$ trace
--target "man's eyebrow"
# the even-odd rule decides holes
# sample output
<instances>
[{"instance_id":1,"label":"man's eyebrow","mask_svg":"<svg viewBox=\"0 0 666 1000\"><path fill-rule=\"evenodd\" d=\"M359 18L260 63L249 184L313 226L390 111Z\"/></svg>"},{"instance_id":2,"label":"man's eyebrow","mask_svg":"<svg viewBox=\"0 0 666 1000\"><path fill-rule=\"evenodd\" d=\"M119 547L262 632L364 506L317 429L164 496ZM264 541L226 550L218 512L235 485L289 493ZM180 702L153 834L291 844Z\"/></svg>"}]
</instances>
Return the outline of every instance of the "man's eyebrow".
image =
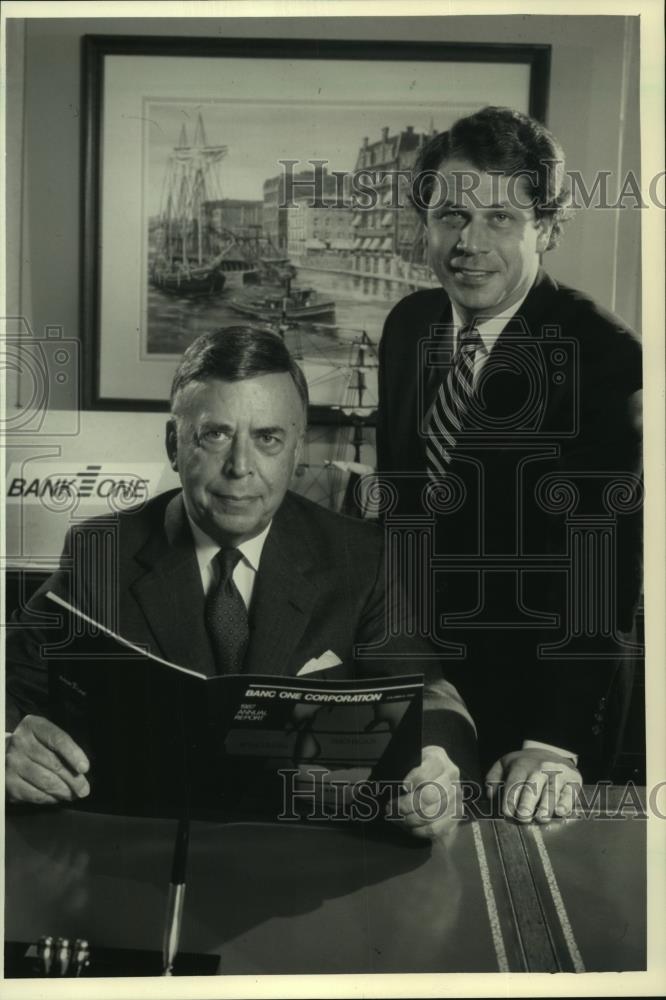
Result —
<instances>
[{"instance_id":1,"label":"man's eyebrow","mask_svg":"<svg viewBox=\"0 0 666 1000\"><path fill-rule=\"evenodd\" d=\"M269 434L286 433L285 428L279 425L275 425L266 427L254 428L252 431L253 436L258 436L265 435Z\"/></svg>"},{"instance_id":2,"label":"man's eyebrow","mask_svg":"<svg viewBox=\"0 0 666 1000\"><path fill-rule=\"evenodd\" d=\"M201 422L201 430L208 430L232 431L233 427L229 424L211 419L205 418Z\"/></svg>"},{"instance_id":3,"label":"man's eyebrow","mask_svg":"<svg viewBox=\"0 0 666 1000\"><path fill-rule=\"evenodd\" d=\"M468 211L470 206L457 200L445 199L432 206L434 208L438 208L451 209L461 211ZM478 207L488 210L502 210L511 209L514 207L510 199L506 200L487 204L482 204Z\"/></svg>"}]
</instances>

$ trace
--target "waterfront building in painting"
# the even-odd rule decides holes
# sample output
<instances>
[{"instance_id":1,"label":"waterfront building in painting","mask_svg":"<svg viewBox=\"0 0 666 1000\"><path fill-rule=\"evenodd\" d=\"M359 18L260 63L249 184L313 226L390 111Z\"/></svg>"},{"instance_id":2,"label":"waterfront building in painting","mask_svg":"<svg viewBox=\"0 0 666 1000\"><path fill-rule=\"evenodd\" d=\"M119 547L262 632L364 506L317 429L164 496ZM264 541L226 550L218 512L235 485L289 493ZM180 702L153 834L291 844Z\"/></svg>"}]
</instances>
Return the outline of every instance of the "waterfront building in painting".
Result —
<instances>
[{"instance_id":1,"label":"waterfront building in painting","mask_svg":"<svg viewBox=\"0 0 666 1000\"><path fill-rule=\"evenodd\" d=\"M265 180L263 184L263 205L262 214L264 234L270 239L274 246L280 249L286 249L287 243L287 222L285 209L281 206L284 201L284 175L278 175Z\"/></svg>"},{"instance_id":2,"label":"waterfront building in painting","mask_svg":"<svg viewBox=\"0 0 666 1000\"><path fill-rule=\"evenodd\" d=\"M310 197L306 195L294 198L294 205L287 210L288 253L290 257L300 258L326 250L350 251L353 246L353 231L352 227L353 211L350 205L338 205L334 203L334 184L330 194L330 205L313 205ZM326 180L333 181L333 177Z\"/></svg>"},{"instance_id":3,"label":"waterfront building in painting","mask_svg":"<svg viewBox=\"0 0 666 1000\"><path fill-rule=\"evenodd\" d=\"M362 171L369 176L376 173L377 181L372 185L364 178L364 187L373 188L376 196L373 207L357 206L353 220L354 250L375 256L399 256L404 260L413 260L415 247L418 255L419 230L417 217L407 202L408 183L400 178L399 172L412 170L419 149L429 136L415 131L412 125L402 131L390 136L388 127L382 128L381 138L371 143L366 136L359 150L355 166L355 171Z\"/></svg>"},{"instance_id":4,"label":"waterfront building in painting","mask_svg":"<svg viewBox=\"0 0 666 1000\"><path fill-rule=\"evenodd\" d=\"M331 234L330 239L350 239L349 229L351 220L346 209L333 207L339 202L338 183L325 167L320 168L315 182L315 171L312 167L307 170L297 171L287 179L284 173L268 179L263 183L263 230L274 246L287 252L296 241L300 254L304 239L319 239L319 236L303 237L306 227L310 233L329 230ZM314 214L306 220L293 205L305 203L311 204ZM337 211L342 215L339 221L334 218ZM291 231L291 226L296 226L296 236ZM321 204L312 204L320 199Z\"/></svg>"}]
</instances>

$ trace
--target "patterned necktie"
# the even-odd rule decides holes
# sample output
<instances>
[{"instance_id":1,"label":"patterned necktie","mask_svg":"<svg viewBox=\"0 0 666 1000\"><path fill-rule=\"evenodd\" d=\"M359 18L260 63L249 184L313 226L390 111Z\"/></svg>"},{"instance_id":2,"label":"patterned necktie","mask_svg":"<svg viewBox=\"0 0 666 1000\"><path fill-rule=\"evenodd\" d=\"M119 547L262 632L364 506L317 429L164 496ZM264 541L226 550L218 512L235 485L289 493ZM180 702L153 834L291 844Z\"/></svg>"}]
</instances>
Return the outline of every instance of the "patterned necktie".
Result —
<instances>
[{"instance_id":1,"label":"patterned necktie","mask_svg":"<svg viewBox=\"0 0 666 1000\"><path fill-rule=\"evenodd\" d=\"M438 392L431 408L427 423L426 464L429 477L435 481L446 475L447 469L452 460L457 436L462 429L464 417L472 396L475 352L481 343L480 334L474 326L461 327L458 336L458 342L446 377L439 386Z\"/></svg>"},{"instance_id":2,"label":"patterned necktie","mask_svg":"<svg viewBox=\"0 0 666 1000\"><path fill-rule=\"evenodd\" d=\"M219 572L218 584L213 583L207 596L205 608L205 621L213 649L217 674L230 673L237 673L241 671L249 637L249 630L247 609L240 593L233 579L233 572L242 555L237 548L219 550L214 560Z\"/></svg>"}]
</instances>

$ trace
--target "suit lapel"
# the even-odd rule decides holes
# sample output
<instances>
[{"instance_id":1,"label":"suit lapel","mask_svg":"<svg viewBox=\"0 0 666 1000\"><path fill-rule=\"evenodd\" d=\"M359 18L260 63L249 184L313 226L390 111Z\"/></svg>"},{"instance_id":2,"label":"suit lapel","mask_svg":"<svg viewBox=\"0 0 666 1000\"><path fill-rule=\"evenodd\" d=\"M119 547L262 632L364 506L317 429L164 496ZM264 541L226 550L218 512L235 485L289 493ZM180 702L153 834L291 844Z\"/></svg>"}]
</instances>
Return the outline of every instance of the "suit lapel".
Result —
<instances>
[{"instance_id":1,"label":"suit lapel","mask_svg":"<svg viewBox=\"0 0 666 1000\"><path fill-rule=\"evenodd\" d=\"M447 357L449 363L440 366L430 365L426 366L423 387L424 400L426 409L432 404L442 381L446 378L455 347L454 333L451 304L448 300L446 305L433 325L436 326L436 332L429 331L429 343L436 344L441 351L443 356Z\"/></svg>"},{"instance_id":2,"label":"suit lapel","mask_svg":"<svg viewBox=\"0 0 666 1000\"><path fill-rule=\"evenodd\" d=\"M289 672L289 663L308 624L319 593L316 577L316 559L310 540L303 535L304 528L293 510L288 493L275 517L265 543L253 594L250 621L250 641L244 667L246 673L281 674Z\"/></svg>"},{"instance_id":3,"label":"suit lapel","mask_svg":"<svg viewBox=\"0 0 666 1000\"><path fill-rule=\"evenodd\" d=\"M137 562L147 570L131 585L130 589L156 639L163 657L176 663L211 675L215 673L212 652L204 623L204 595L193 543L182 500L183 495L179 494L170 501L165 513L164 531L152 536L136 556Z\"/></svg>"}]
</instances>

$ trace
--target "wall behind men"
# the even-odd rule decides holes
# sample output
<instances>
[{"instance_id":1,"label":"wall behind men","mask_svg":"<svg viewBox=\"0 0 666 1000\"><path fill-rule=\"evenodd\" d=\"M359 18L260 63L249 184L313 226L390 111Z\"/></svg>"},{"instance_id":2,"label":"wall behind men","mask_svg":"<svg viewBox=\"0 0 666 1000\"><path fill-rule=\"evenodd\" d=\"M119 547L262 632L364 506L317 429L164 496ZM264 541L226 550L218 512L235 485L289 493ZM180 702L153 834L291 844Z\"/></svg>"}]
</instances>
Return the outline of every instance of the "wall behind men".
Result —
<instances>
[{"instance_id":1,"label":"wall behind men","mask_svg":"<svg viewBox=\"0 0 666 1000\"><path fill-rule=\"evenodd\" d=\"M364 39L463 42L547 43L552 45L551 87L548 122L568 153L568 167L581 171L589 187L597 171L639 171L638 23L636 18L529 16L409 18L157 19L33 19L8 23L9 135L23 134L22 148L11 147L8 174L9 233L11 262L8 275L8 314L25 316L36 336L42 336L45 326L61 326L66 337L79 338L80 114L81 37L86 34L101 34ZM637 211L598 210L583 212L571 225L560 249L547 255L545 265L556 278L582 288L637 328L640 321L640 222ZM71 386L55 387L50 404L57 408L77 407L78 399Z\"/></svg>"}]
</instances>

